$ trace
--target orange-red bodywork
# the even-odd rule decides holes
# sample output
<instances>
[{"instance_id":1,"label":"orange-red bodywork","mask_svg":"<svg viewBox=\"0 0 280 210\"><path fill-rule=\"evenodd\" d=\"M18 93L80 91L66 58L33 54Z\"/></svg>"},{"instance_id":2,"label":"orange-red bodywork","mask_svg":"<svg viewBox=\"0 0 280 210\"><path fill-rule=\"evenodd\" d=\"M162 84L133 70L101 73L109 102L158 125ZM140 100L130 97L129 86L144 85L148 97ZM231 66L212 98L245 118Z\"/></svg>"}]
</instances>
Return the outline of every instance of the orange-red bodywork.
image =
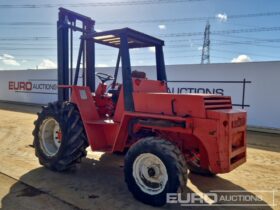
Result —
<instances>
[{"instance_id":1,"label":"orange-red bodywork","mask_svg":"<svg viewBox=\"0 0 280 210\"><path fill-rule=\"evenodd\" d=\"M104 84L100 84L93 96L88 87L72 86L72 94L71 101L76 104L80 112L84 125L89 143L93 151L102 151L109 152L122 151L134 143L133 139L130 139L128 127L132 119L139 119L133 126L133 131L138 131L142 129L150 130L155 132L178 145L184 154L187 150L199 148L201 152L201 167L208 168L214 173L225 173L232 170L246 161L246 112L242 110L238 110L232 109L231 97L212 95L176 94L168 93L166 83L150 80L133 78L133 88L134 112L128 112L124 111L124 99L122 87L116 104L113 103L109 95L104 92ZM143 122L140 120L149 120Z\"/></svg>"}]
</instances>

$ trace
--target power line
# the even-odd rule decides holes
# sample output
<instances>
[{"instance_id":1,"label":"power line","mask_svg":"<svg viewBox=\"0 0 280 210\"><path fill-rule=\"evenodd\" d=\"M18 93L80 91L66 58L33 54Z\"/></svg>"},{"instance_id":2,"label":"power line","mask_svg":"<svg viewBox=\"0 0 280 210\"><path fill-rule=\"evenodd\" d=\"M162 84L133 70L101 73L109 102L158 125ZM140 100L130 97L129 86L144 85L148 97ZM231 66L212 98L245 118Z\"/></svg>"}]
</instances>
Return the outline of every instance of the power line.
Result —
<instances>
[{"instance_id":1,"label":"power line","mask_svg":"<svg viewBox=\"0 0 280 210\"><path fill-rule=\"evenodd\" d=\"M248 40L226 40L214 39L210 39L213 41L217 41L213 43L216 44L227 44L231 45L240 44L245 44L243 45L249 44L247 45L262 43L280 43L280 39L266 39L252 40L254 39ZM191 46L193 44L197 44L204 40L202 39L182 39L178 40L174 40L166 41L166 43L180 43L185 42L189 44Z\"/></svg>"},{"instance_id":2,"label":"power line","mask_svg":"<svg viewBox=\"0 0 280 210\"><path fill-rule=\"evenodd\" d=\"M179 55L184 53L185 54L183 57L185 56L196 56L200 53L199 52L198 50L177 50L177 48L176 47L176 51L165 51L165 54L179 54ZM41 54L35 53L37 54L31 53L33 54L25 54L27 53L22 54L12 53L13 56L18 57L30 56L43 57L56 57L56 55ZM212 50L212 51L222 53L230 53L239 54L243 54L246 52L241 51L225 50L214 47ZM275 56L271 55L254 53L246 53L253 56L272 58L270 59L275 59L275 58L279 59L279 56ZM97 56L103 56L97 60L103 59L104 60L108 60L108 56L116 56L116 54L107 52L109 53L98 53ZM147 58L147 59L151 59L152 58L152 53L150 54L149 54L146 52L136 52L131 56L138 56L147 55L151 58ZM15 48L14 50L17 52L19 52L20 51ZM185 53L192 53L192 55L187 54L187 55Z\"/></svg>"},{"instance_id":3,"label":"power line","mask_svg":"<svg viewBox=\"0 0 280 210\"><path fill-rule=\"evenodd\" d=\"M241 35L243 36L237 35L230 35L226 34L228 35L222 34L218 34L218 36L222 36L227 38L231 37L229 38L241 39L256 40L256 41L263 40L265 39L261 38L260 38L248 36L245 36Z\"/></svg>"},{"instance_id":4,"label":"power line","mask_svg":"<svg viewBox=\"0 0 280 210\"><path fill-rule=\"evenodd\" d=\"M56 47L55 46L51 47L45 47L47 46L41 47L31 47L36 45L26 45L20 46L16 45L8 46L3 46L3 44L0 50L12 51L16 51L33 50L38 52L39 51L51 50L56 51ZM212 42L213 47L214 46L217 45L221 46L228 45L251 45L255 47L266 47L279 49L280 47L279 45L263 45L252 42L236 42L227 41L223 42ZM186 45L179 44L175 44L177 45L166 45L165 48L169 50L172 49L184 48L185 50L181 50L183 51L186 51L186 47L187 48L199 47L202 45L198 44ZM108 48L100 48L102 49L97 49L97 51L112 51L112 49ZM192 50L190 51L194 51L198 49L196 48ZM76 49L77 51L78 47L78 45ZM279 43L280 43L280 41L276 42Z\"/></svg>"},{"instance_id":5,"label":"power line","mask_svg":"<svg viewBox=\"0 0 280 210\"><path fill-rule=\"evenodd\" d=\"M182 18L164 19L156 19L136 20L130 20L110 21L103 21L97 22L99 26L100 25L104 25L125 24L139 24L158 23L162 23L183 22L204 21L210 20L214 20L217 18L214 16L203 16L201 17L186 17ZM263 17L276 16L280 16L280 11L275 11L277 12L256 13L248 14L241 14L227 15L228 19L250 18L255 17ZM0 25L5 26L55 26L55 24L50 22L45 22L41 21L43 22L0 22ZM1 10L1 6L0 4L0 8Z\"/></svg>"},{"instance_id":6,"label":"power line","mask_svg":"<svg viewBox=\"0 0 280 210\"><path fill-rule=\"evenodd\" d=\"M213 41L218 44L228 44L232 45L237 44L245 44L251 45L249 44L269 43L280 43L280 39L279 38L269 39L246 40L233 40L215 39L214 37ZM174 47L187 46L191 47L196 45L202 41L204 40L200 38L198 39L183 39L175 40L177 39L167 40L165 41L166 45L166 47ZM30 42L29 43L23 42L22 43L12 42L10 40L2 39L1 41L0 39L0 44L1 46L5 46L5 45L9 47L12 46L28 46L32 47L33 46L37 46L38 48L38 43ZM51 39L54 41L52 42L40 42L40 48L47 46L49 47L51 46L55 48L56 44L55 39ZM168 44L171 43L182 43L184 44L172 45ZM17 41L27 41L24 39L17 39ZM109 48L105 47L109 50L115 48ZM78 43L74 46L79 47ZM47 41L49 40L44 40ZM186 44L183 43L185 42Z\"/></svg>"},{"instance_id":7,"label":"power line","mask_svg":"<svg viewBox=\"0 0 280 210\"><path fill-rule=\"evenodd\" d=\"M187 17L183 18L167 19L160 19L140 20L135 20L115 21L104 21L99 23L102 24L122 24L127 23L125 24L132 23L142 24L151 23L157 23L161 22L165 23L174 22L185 22L202 21L206 21L218 19L214 16L203 16L201 17ZM246 14L239 14L229 15L227 16L228 20L231 19L247 18L258 17L275 16L279 16L280 14L279 10L275 12L256 13Z\"/></svg>"},{"instance_id":8,"label":"power line","mask_svg":"<svg viewBox=\"0 0 280 210\"><path fill-rule=\"evenodd\" d=\"M224 35L240 33L248 33L261 32L280 31L280 27L278 26L274 27L262 27L239 29L223 30L217 31L213 31L212 30L211 35ZM56 38L47 36L48 37L41 37L37 36L39 37L0 37L0 41L23 41L34 40L38 41L47 40L56 40ZM162 34L158 34L154 36L164 37L162 38L175 37L184 37L197 36L201 36L205 33L203 32L186 32L182 33L178 33Z\"/></svg>"},{"instance_id":9,"label":"power line","mask_svg":"<svg viewBox=\"0 0 280 210\"><path fill-rule=\"evenodd\" d=\"M261 43L280 43L280 39L272 39L252 40L253 41L249 40L242 41L213 39L212 40L212 44L215 45L249 45L265 47L276 48L280 48L280 45L265 45ZM166 47L169 48L188 47L192 48L190 47L200 46L200 42L197 41L201 41L203 40L198 38L196 42L196 40L192 40L191 42L188 40L174 40L166 41ZM1 43L1 41L0 40L0 44L2 48L6 48L8 47L15 48L17 45L17 49L23 47L29 47L32 49L37 49L35 48L31 48L34 46L38 46L38 43L19 43L7 42ZM40 49L41 49L47 46L50 47L51 45L52 49L56 49L56 44L55 42L51 43L46 43L42 42L44 43L40 43ZM186 42L186 44L175 44L171 45L168 43L184 43L182 42ZM75 44L75 48L79 47L78 43L76 46ZM105 48L101 50L111 50Z\"/></svg>"},{"instance_id":10,"label":"power line","mask_svg":"<svg viewBox=\"0 0 280 210\"><path fill-rule=\"evenodd\" d=\"M226 42L235 43L241 43L239 42L246 43L257 43L270 42L274 42L272 43L276 42L280 42L280 39L278 38L276 39L263 39L251 40L253 39L249 40L244 40L240 41L232 40L227 40L213 39L216 41Z\"/></svg>"},{"instance_id":11,"label":"power line","mask_svg":"<svg viewBox=\"0 0 280 210\"><path fill-rule=\"evenodd\" d=\"M258 44L261 43L280 43L280 40L275 40L259 41L237 41L219 40L221 41L217 40L213 40L215 41L219 41L218 42L214 42L213 45L220 45L218 46L223 45L251 45L255 47L264 47L275 48L280 49L280 45L270 45Z\"/></svg>"},{"instance_id":12,"label":"power line","mask_svg":"<svg viewBox=\"0 0 280 210\"><path fill-rule=\"evenodd\" d=\"M261 17L270 16L279 16L280 14L280 12L278 11L274 11L276 12L269 12L255 13L247 14L231 15L227 15L227 17L228 19L243 18Z\"/></svg>"},{"instance_id":13,"label":"power line","mask_svg":"<svg viewBox=\"0 0 280 210\"><path fill-rule=\"evenodd\" d=\"M240 33L244 33L261 32L278 31L280 30L280 27L278 26L274 27L258 27L254 28L240 29L224 30L216 31L212 31L211 34L212 35L231 34ZM190 32L186 33L176 33L166 34L162 34L161 37L176 37L193 36L201 36L205 33L203 32Z\"/></svg>"},{"instance_id":14,"label":"power line","mask_svg":"<svg viewBox=\"0 0 280 210\"><path fill-rule=\"evenodd\" d=\"M141 1L131 1L105 2L98 2L92 3L94 2L86 3L68 3L60 4L62 3L56 4L0 4L0 9L12 9L16 8L27 9L50 8L67 7L99 7L120 6L133 6L143 5L164 4L182 3L191 2L196 2L205 1L203 0L171 0L173 1L167 0L143 0Z\"/></svg>"},{"instance_id":15,"label":"power line","mask_svg":"<svg viewBox=\"0 0 280 210\"><path fill-rule=\"evenodd\" d=\"M53 23L49 22L34 22L25 21L21 22L0 22L0 25L3 26L57 26Z\"/></svg>"},{"instance_id":16,"label":"power line","mask_svg":"<svg viewBox=\"0 0 280 210\"><path fill-rule=\"evenodd\" d=\"M35 41L50 40L56 40L56 38L54 37L0 37L0 41L30 41L28 40L32 41L30 40Z\"/></svg>"}]
</instances>

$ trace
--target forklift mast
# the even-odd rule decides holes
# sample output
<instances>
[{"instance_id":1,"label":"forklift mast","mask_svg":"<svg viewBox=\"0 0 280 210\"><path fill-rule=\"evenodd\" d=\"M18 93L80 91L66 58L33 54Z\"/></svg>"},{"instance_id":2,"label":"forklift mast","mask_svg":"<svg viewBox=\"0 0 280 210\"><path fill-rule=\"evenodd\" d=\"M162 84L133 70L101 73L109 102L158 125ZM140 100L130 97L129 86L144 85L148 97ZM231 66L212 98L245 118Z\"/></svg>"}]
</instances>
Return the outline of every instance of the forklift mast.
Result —
<instances>
[{"instance_id":1,"label":"forklift mast","mask_svg":"<svg viewBox=\"0 0 280 210\"><path fill-rule=\"evenodd\" d=\"M93 93L95 89L95 69L94 42L86 39L81 41L75 72L73 66L73 36L74 32L80 32L84 36L94 32L95 21L90 18L74 12L63 8L59 8L59 15L57 25L57 51L58 73L58 85L77 85L79 74L80 67L82 63L82 83L90 88ZM69 100L69 89L62 88L58 88L58 101L65 101Z\"/></svg>"},{"instance_id":2,"label":"forklift mast","mask_svg":"<svg viewBox=\"0 0 280 210\"><path fill-rule=\"evenodd\" d=\"M112 88L116 83L120 62L122 69L122 81L124 92L124 102L125 110L134 112L133 90L131 70L130 54L129 50L133 48L155 47L156 70L157 80L162 81L166 81L166 74L163 51L164 41L129 28L125 28L99 32L95 32L94 29L95 21L90 18L60 7L59 12L59 19L57 23L57 27L58 63L58 85L71 86L76 86L78 83L80 67L82 63L82 86L88 86L91 92L95 92L95 43L119 49ZM75 72L73 72L73 32L76 31L81 32L80 41L80 45ZM70 93L68 88L59 88L58 93L58 101L68 101ZM77 25L78 22L80 26Z\"/></svg>"}]
</instances>

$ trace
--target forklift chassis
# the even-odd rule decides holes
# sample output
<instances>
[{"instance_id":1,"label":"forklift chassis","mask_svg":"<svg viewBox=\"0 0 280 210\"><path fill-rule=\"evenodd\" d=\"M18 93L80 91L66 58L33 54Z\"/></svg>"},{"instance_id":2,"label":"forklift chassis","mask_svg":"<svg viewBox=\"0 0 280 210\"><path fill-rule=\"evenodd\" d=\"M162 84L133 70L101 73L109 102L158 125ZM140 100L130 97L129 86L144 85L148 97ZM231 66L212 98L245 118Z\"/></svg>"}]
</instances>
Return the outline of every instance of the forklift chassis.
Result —
<instances>
[{"instance_id":1,"label":"forklift chassis","mask_svg":"<svg viewBox=\"0 0 280 210\"><path fill-rule=\"evenodd\" d=\"M69 169L86 156L86 149L89 145L91 150L109 153L126 152L124 163L124 176L129 189L135 198L145 203L156 206L165 205L167 193L185 192L188 168L193 173L212 176L219 173L228 173L246 161L246 111L232 108L231 97L226 96L195 94L178 94L168 93L167 82L163 53L164 41L128 28L95 33L94 28L95 22L89 18L68 10L60 8L58 26L58 101L45 106L38 115L33 132L35 151L40 163L51 170L62 171ZM145 72L131 71L130 56L130 48L155 47L156 69L156 80L147 79ZM115 48L119 50L114 76L95 72L95 44L100 44ZM79 52L75 72L73 66L73 34L76 30L82 33ZM122 84L117 83L118 74L121 64ZM95 75L101 80L96 90ZM82 26L78 27L76 22L80 22ZM112 85L106 85L112 79Z\"/></svg>"}]
</instances>

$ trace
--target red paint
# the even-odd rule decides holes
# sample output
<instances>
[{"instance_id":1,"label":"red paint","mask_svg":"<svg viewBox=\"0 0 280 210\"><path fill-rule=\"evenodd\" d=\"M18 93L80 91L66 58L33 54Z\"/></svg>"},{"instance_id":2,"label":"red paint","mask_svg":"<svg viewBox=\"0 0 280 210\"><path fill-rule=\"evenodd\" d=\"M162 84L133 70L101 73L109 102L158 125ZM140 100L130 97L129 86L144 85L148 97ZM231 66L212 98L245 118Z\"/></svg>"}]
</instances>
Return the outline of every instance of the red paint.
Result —
<instances>
[{"instance_id":1,"label":"red paint","mask_svg":"<svg viewBox=\"0 0 280 210\"><path fill-rule=\"evenodd\" d=\"M214 173L225 173L232 170L246 161L246 121L247 117L245 111L232 109L231 98L222 96L212 95L204 95L176 94L168 93L166 83L144 79L133 79L133 97L135 108L135 112L124 112L124 103L123 88L120 89L118 101L115 105L110 95L106 93L107 86L104 84L100 84L93 96L88 87L74 86L59 86L65 88L72 88L72 102L76 104L80 112L89 143L93 151L104 151L109 152L122 151L127 147L129 147L139 139L128 138L129 134L128 130L131 126L132 119L147 119L156 120L159 122L172 122L183 126L163 126L156 124L142 124L137 121L133 124L133 132L144 130L149 130L154 132L175 143L186 156L188 150L199 150L200 163L202 168L209 169Z\"/></svg>"}]
</instances>

